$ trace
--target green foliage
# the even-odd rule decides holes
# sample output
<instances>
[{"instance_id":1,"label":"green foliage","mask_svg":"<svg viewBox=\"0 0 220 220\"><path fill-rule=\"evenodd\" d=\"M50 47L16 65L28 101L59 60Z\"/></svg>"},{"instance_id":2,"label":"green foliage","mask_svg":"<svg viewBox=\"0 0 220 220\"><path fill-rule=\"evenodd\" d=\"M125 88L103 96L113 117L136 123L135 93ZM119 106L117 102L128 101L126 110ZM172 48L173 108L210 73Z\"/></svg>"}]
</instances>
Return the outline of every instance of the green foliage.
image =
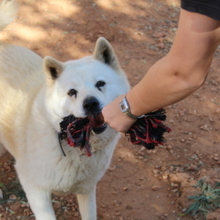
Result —
<instances>
[{"instance_id":1,"label":"green foliage","mask_svg":"<svg viewBox=\"0 0 220 220\"><path fill-rule=\"evenodd\" d=\"M0 188L5 188L4 184L0 182Z\"/></svg>"},{"instance_id":2,"label":"green foliage","mask_svg":"<svg viewBox=\"0 0 220 220\"><path fill-rule=\"evenodd\" d=\"M204 216L205 219L207 214L207 213L211 211L215 211L216 209L220 208L220 182L216 182L213 186L209 183L207 183L205 178L200 180L194 186L198 191L197 195L193 196L190 196L189 199L194 200L194 204L193 202L186 210L184 214L185 215L191 213L191 216L195 216L195 215L199 216L200 215Z\"/></svg>"},{"instance_id":3,"label":"green foliage","mask_svg":"<svg viewBox=\"0 0 220 220\"><path fill-rule=\"evenodd\" d=\"M0 184L0 188L3 192L3 196L2 200L0 197L0 204L6 203L9 199L10 201L10 195L13 195L17 197L15 198L22 200L27 201L25 193L22 188L18 180L15 180L9 183L10 184L5 185L1 183Z\"/></svg>"}]
</instances>

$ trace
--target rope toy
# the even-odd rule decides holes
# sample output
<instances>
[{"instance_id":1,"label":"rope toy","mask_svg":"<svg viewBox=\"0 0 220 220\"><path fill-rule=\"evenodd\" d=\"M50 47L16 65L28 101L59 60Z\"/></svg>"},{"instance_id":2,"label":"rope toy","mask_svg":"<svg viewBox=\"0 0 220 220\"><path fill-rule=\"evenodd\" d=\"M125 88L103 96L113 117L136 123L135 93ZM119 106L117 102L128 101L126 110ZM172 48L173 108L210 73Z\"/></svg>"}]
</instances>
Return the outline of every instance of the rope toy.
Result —
<instances>
[{"instance_id":1,"label":"rope toy","mask_svg":"<svg viewBox=\"0 0 220 220\"><path fill-rule=\"evenodd\" d=\"M105 130L107 126L102 115L100 111L99 113L95 113L85 118L76 118L75 116L71 115L64 117L60 124L60 132L58 133L58 137L63 154L65 155L61 145L61 140L66 140L68 144L72 147L79 147L80 151L85 151L87 156L89 157L92 155L91 148L89 141L90 135L92 131L96 134L100 134ZM125 135L132 144L138 145L142 145L148 149L154 149L156 145L161 145L164 143L164 139L163 134L172 130L162 123L166 120L165 109L159 109L159 110L146 114L145 117L138 119L133 125L126 133Z\"/></svg>"},{"instance_id":2,"label":"rope toy","mask_svg":"<svg viewBox=\"0 0 220 220\"><path fill-rule=\"evenodd\" d=\"M145 117L139 118L133 125L126 133L125 136L129 139L132 144L138 145L142 145L147 149L154 149L155 147L156 146L165 144L164 143L164 138L163 136L165 132L169 132L172 130L171 129L163 124L163 121L167 120L166 119L165 111L164 109L161 109L145 114Z\"/></svg>"},{"instance_id":3,"label":"rope toy","mask_svg":"<svg viewBox=\"0 0 220 220\"><path fill-rule=\"evenodd\" d=\"M95 113L85 118L76 118L75 116L71 115L64 117L60 124L61 131L58 133L58 137L60 144L62 150L61 141L61 140L66 139L68 144L72 147L79 147L81 151L85 150L88 157L92 156L91 149L89 142L89 138L92 131L97 134L101 133L105 130L107 126L104 122L104 121L103 117L101 113ZM66 154L63 151L64 155Z\"/></svg>"}]
</instances>

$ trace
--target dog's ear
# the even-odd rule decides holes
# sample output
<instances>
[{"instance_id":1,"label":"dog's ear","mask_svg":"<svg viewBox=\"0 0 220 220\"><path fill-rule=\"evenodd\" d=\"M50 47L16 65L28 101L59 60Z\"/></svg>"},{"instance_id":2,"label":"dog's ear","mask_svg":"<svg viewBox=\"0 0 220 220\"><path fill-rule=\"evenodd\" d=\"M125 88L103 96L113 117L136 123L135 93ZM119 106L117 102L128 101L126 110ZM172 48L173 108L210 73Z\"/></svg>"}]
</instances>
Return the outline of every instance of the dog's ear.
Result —
<instances>
[{"instance_id":1,"label":"dog's ear","mask_svg":"<svg viewBox=\"0 0 220 220\"><path fill-rule=\"evenodd\" d=\"M62 72L64 68L64 66L62 62L60 62L53 58L49 56L45 56L47 57L44 57L43 62L43 68L46 74L47 79L56 80Z\"/></svg>"},{"instance_id":2,"label":"dog's ear","mask_svg":"<svg viewBox=\"0 0 220 220\"><path fill-rule=\"evenodd\" d=\"M105 38L101 37L97 40L95 48L93 55L93 58L102 62L110 66L114 69L116 69L116 70L120 68L119 61L118 63L117 57L114 51L114 50L110 44Z\"/></svg>"}]
</instances>

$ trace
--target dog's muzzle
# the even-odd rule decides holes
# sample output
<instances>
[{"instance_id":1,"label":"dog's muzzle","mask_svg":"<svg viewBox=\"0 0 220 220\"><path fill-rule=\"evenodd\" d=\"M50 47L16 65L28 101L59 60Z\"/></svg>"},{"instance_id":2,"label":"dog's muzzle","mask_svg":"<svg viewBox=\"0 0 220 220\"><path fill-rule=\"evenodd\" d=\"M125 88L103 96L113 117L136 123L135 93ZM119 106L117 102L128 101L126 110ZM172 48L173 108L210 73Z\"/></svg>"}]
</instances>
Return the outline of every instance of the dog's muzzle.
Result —
<instances>
[{"instance_id":1,"label":"dog's muzzle","mask_svg":"<svg viewBox=\"0 0 220 220\"><path fill-rule=\"evenodd\" d=\"M85 115L89 116L90 115L95 113L99 113L101 110L100 103L95 97L91 96L92 97L87 97L83 102L83 108L85 112Z\"/></svg>"}]
</instances>

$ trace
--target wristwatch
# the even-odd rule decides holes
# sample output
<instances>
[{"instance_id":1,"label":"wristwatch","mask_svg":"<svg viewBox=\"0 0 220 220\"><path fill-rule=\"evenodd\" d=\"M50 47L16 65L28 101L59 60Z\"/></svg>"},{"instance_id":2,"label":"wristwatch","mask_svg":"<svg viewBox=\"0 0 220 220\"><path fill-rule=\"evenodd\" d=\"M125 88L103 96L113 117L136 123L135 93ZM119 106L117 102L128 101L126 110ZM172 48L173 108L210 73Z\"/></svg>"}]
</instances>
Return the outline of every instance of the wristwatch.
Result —
<instances>
[{"instance_id":1,"label":"wristwatch","mask_svg":"<svg viewBox=\"0 0 220 220\"><path fill-rule=\"evenodd\" d=\"M145 115L137 116L136 116L131 113L129 104L127 100L126 95L121 102L119 104L122 112L129 117L135 120L140 118L145 117Z\"/></svg>"}]
</instances>

